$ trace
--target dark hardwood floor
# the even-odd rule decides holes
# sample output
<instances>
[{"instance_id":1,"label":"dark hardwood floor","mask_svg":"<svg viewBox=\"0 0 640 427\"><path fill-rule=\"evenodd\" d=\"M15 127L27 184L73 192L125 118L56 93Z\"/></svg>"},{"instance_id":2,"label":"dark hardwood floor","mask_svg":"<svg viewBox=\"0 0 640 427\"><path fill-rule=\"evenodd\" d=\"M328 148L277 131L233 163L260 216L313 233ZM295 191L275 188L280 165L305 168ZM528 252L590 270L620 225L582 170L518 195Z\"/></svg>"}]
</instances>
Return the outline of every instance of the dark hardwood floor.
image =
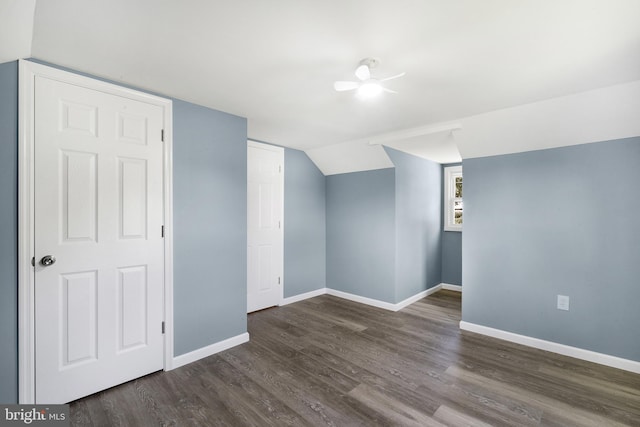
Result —
<instances>
[{"instance_id":1,"label":"dark hardwood floor","mask_svg":"<svg viewBox=\"0 0 640 427\"><path fill-rule=\"evenodd\" d=\"M250 342L169 372L160 372L71 403L72 425L81 426L286 426L366 426L379 425L402 426L640 426L640 376L630 373L517 345L459 330L461 299L457 292L441 291L395 313L355 303L326 295L249 315Z\"/></svg>"}]
</instances>

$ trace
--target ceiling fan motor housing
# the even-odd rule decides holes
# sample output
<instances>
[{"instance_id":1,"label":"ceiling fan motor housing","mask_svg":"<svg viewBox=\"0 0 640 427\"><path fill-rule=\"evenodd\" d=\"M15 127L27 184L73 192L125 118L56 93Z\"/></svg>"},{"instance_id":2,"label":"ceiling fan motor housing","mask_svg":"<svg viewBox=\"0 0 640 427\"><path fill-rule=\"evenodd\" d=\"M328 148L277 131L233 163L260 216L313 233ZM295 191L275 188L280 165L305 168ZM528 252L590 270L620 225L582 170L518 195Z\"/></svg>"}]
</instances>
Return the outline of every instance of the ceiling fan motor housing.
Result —
<instances>
[{"instance_id":1,"label":"ceiling fan motor housing","mask_svg":"<svg viewBox=\"0 0 640 427\"><path fill-rule=\"evenodd\" d=\"M377 58L365 58L360 61L360 65L365 65L370 69L377 67L380 62L381 61Z\"/></svg>"}]
</instances>

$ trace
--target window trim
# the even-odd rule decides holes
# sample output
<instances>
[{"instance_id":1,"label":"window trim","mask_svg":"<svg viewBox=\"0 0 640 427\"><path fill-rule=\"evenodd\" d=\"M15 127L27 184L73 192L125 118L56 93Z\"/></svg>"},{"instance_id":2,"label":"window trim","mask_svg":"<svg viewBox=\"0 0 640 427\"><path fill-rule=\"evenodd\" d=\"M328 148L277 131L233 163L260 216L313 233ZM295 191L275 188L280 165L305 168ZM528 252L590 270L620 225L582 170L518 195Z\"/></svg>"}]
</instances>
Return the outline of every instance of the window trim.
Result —
<instances>
[{"instance_id":1,"label":"window trim","mask_svg":"<svg viewBox=\"0 0 640 427\"><path fill-rule=\"evenodd\" d=\"M456 201L455 194L455 181L456 177L463 177L462 165L457 166L448 166L444 168L444 231L449 231L462 232L463 228L463 224L455 224L454 219L454 202Z\"/></svg>"}]
</instances>

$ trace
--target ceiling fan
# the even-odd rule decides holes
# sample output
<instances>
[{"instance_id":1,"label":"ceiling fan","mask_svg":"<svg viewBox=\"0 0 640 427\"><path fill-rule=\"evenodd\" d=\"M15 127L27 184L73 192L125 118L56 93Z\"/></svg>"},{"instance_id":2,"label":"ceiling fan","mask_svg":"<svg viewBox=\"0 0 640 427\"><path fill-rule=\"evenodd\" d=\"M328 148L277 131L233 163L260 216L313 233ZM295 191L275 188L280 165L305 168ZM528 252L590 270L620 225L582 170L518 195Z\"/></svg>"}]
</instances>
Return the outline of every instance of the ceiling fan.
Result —
<instances>
[{"instance_id":1,"label":"ceiling fan","mask_svg":"<svg viewBox=\"0 0 640 427\"><path fill-rule=\"evenodd\" d=\"M383 92L398 93L383 86L382 83L383 82L404 76L405 72L392 76L381 79L372 78L371 73L371 69L376 67L379 63L379 60L374 58L366 58L361 61L359 66L355 69L355 76L361 81L336 81L334 84L334 89L339 92L342 91L357 90L357 94L361 97L366 98L370 98L378 95Z\"/></svg>"}]
</instances>

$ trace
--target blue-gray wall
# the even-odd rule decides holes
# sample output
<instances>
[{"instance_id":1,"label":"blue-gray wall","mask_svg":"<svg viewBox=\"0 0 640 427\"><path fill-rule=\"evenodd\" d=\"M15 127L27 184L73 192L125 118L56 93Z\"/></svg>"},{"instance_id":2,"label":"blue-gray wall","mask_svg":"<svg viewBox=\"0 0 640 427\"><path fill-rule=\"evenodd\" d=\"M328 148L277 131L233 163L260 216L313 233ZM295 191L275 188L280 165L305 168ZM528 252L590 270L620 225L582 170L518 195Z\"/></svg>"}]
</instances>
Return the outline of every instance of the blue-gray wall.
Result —
<instances>
[{"instance_id":1,"label":"blue-gray wall","mask_svg":"<svg viewBox=\"0 0 640 427\"><path fill-rule=\"evenodd\" d=\"M640 190L640 137L622 140L508 155L464 160L464 187L465 215L463 249L463 320L473 323L633 360L640 361L640 341L638 337L640 289ZM570 311L556 310L557 294L570 296Z\"/></svg>"},{"instance_id":2,"label":"blue-gray wall","mask_svg":"<svg viewBox=\"0 0 640 427\"><path fill-rule=\"evenodd\" d=\"M337 290L395 304L395 168L327 176L326 184L327 287Z\"/></svg>"},{"instance_id":3,"label":"blue-gray wall","mask_svg":"<svg viewBox=\"0 0 640 427\"><path fill-rule=\"evenodd\" d=\"M441 281L447 284L462 285L462 240L463 232L453 231L444 231L444 214L441 213L443 222L442 226L442 276ZM444 168L450 166L458 166L462 163L442 164L442 178L444 181ZM444 190L442 203L444 207Z\"/></svg>"},{"instance_id":4,"label":"blue-gray wall","mask_svg":"<svg viewBox=\"0 0 640 427\"><path fill-rule=\"evenodd\" d=\"M247 119L181 101L173 100L174 139L173 146L174 188L174 302L175 354L180 355L246 332L247 168Z\"/></svg>"},{"instance_id":5,"label":"blue-gray wall","mask_svg":"<svg viewBox=\"0 0 640 427\"><path fill-rule=\"evenodd\" d=\"M442 282L442 168L440 164L416 157L384 146L395 168L327 176L326 181L327 263L327 287L356 295L396 304Z\"/></svg>"},{"instance_id":6,"label":"blue-gray wall","mask_svg":"<svg viewBox=\"0 0 640 427\"><path fill-rule=\"evenodd\" d=\"M399 302L441 283L442 252L441 248L442 186L442 168L440 164L386 147L384 147L395 166L395 216L396 228L395 303Z\"/></svg>"},{"instance_id":7,"label":"blue-gray wall","mask_svg":"<svg viewBox=\"0 0 640 427\"><path fill-rule=\"evenodd\" d=\"M18 338L17 325L17 188L18 94L18 62L0 64L0 198L1 202L0 207L0 249L0 344L0 403L17 403L17 342Z\"/></svg>"},{"instance_id":8,"label":"blue-gray wall","mask_svg":"<svg viewBox=\"0 0 640 427\"><path fill-rule=\"evenodd\" d=\"M174 99L173 110L174 138L173 142L174 170L174 296L175 356L179 355L246 332L246 119ZM0 65L0 195L4 202L0 207L0 277L0 352L0 403L15 403L17 399L17 123L17 92L18 84L17 61Z\"/></svg>"},{"instance_id":9,"label":"blue-gray wall","mask_svg":"<svg viewBox=\"0 0 640 427\"><path fill-rule=\"evenodd\" d=\"M442 231L442 283L457 285L462 285L462 244L463 232L449 231Z\"/></svg>"},{"instance_id":10,"label":"blue-gray wall","mask_svg":"<svg viewBox=\"0 0 640 427\"><path fill-rule=\"evenodd\" d=\"M325 197L326 192L325 177L303 151L285 148L284 204L284 297L290 297L326 287L326 230Z\"/></svg>"}]
</instances>

